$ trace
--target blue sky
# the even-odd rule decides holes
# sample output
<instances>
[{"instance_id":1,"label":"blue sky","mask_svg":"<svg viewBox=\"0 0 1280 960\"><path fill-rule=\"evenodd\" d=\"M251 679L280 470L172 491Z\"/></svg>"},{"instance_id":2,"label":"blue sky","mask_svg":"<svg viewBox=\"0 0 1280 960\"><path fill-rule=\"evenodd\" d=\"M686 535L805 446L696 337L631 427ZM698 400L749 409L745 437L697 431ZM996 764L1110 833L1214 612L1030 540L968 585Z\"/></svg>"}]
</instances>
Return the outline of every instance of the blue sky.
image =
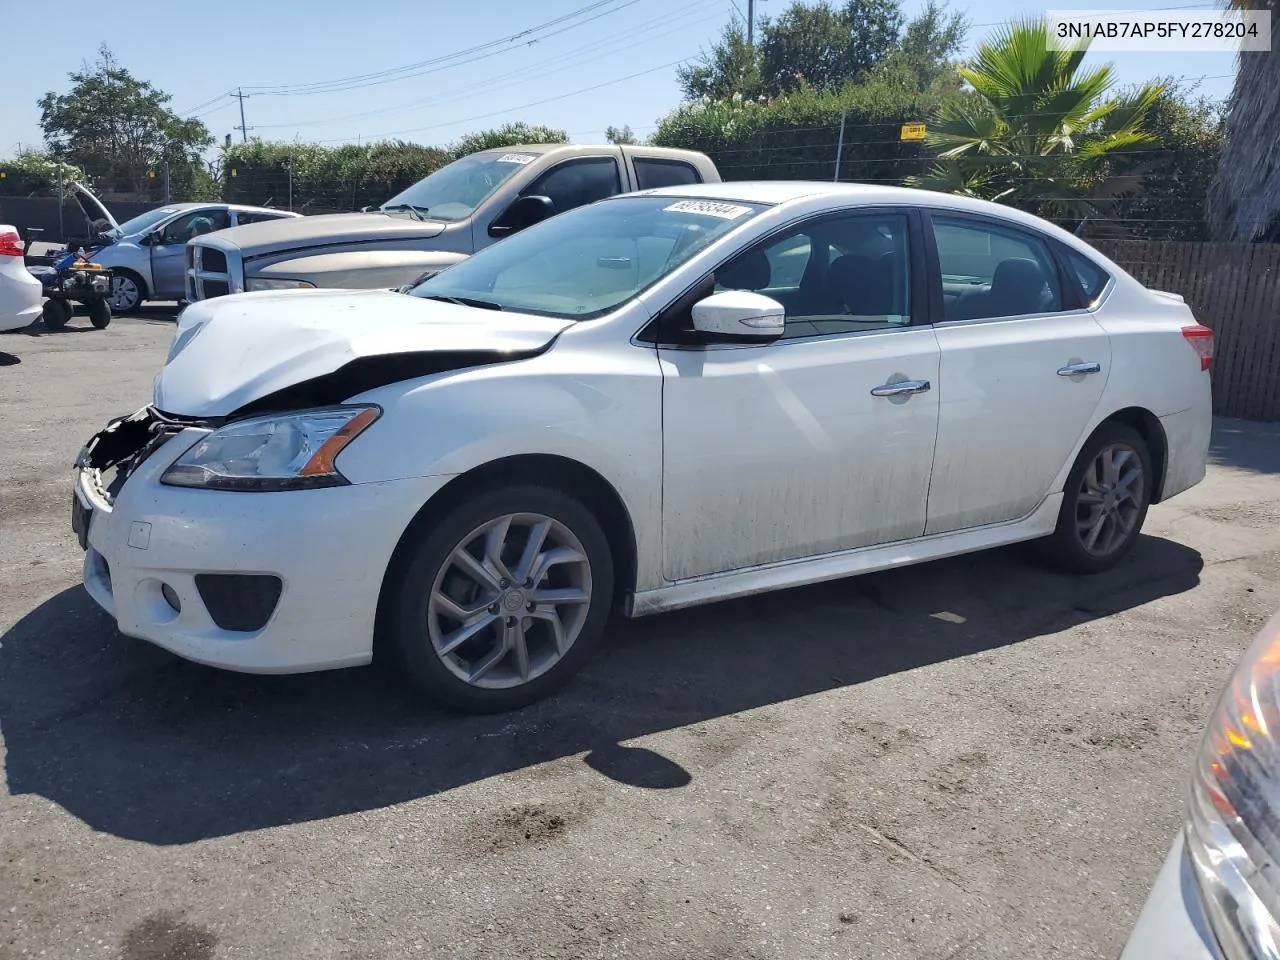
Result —
<instances>
[{"instance_id":1,"label":"blue sky","mask_svg":"<svg viewBox=\"0 0 1280 960\"><path fill-rule=\"evenodd\" d=\"M57 31L57 42L48 40L50 12L36 4L12 4L5 14L7 38L30 36L30 43L5 43L6 93L0 100L0 156L41 140L37 99L48 90L66 91L67 77L105 41L125 67L173 95L172 108L200 116L219 141L240 122L237 101L224 95L230 90L317 84L437 60L393 81L333 92L286 95L258 89L244 102L251 135L273 140L353 142L389 137L440 144L466 132L520 119L564 128L579 142L602 140L605 126L629 124L642 136L679 98L674 63L696 57L744 0L602 0L592 11L543 30L537 43L502 39L584 8L594 0L542 0L537 4L500 0L402 2L398 0L294 0L219 0L215 3L149 3L115 0L109 16L72 17L76 29ZM1109 54L1122 83L1136 83L1161 75L1201 78L1200 93L1218 99L1229 95L1235 57L1225 53L1149 54ZM967 10L972 24L970 47L1001 21L1035 10L1019 0L966 4L953 1L952 8ZM1087 1L1060 7L1135 10L1133 2ZM757 0L757 16L781 13L789 0ZM1186 8L1187 0L1156 0L1148 9ZM438 63L439 58L474 48L461 62ZM905 0L908 16L920 8L920 0Z\"/></svg>"}]
</instances>

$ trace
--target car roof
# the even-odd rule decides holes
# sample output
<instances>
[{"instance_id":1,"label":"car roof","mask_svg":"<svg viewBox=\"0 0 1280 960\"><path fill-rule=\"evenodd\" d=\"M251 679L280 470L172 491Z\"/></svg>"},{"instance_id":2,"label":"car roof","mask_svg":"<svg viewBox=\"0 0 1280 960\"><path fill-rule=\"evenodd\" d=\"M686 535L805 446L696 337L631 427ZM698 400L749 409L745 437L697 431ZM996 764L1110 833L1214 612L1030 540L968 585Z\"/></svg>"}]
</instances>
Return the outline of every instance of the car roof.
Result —
<instances>
[{"instance_id":1,"label":"car roof","mask_svg":"<svg viewBox=\"0 0 1280 960\"><path fill-rule=\"evenodd\" d=\"M638 192L632 196L661 196L778 205L819 197L845 203L852 202L868 205L904 205L925 206L995 216L1008 220L1019 221L1042 231L1053 226L1042 219L1009 206L979 199L913 188L856 183L833 183L817 181L732 181L728 182L671 186Z\"/></svg>"}]
</instances>

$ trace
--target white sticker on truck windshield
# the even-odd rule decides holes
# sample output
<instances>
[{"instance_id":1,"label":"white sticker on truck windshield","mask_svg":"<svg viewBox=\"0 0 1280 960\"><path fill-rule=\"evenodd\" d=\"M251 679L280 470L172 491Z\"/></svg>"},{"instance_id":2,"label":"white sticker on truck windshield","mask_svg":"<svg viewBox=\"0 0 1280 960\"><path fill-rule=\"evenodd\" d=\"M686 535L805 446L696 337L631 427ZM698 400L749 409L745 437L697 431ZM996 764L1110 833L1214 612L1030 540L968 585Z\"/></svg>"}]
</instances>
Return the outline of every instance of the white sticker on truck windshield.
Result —
<instances>
[{"instance_id":1,"label":"white sticker on truck windshield","mask_svg":"<svg viewBox=\"0 0 1280 960\"><path fill-rule=\"evenodd\" d=\"M535 159L537 155L508 153L503 155L497 159L497 162L504 163L511 163L523 165L530 163Z\"/></svg>"},{"instance_id":2,"label":"white sticker on truck windshield","mask_svg":"<svg viewBox=\"0 0 1280 960\"><path fill-rule=\"evenodd\" d=\"M693 213L729 220L735 219L751 212L751 208L739 205L709 201L683 200L664 208L664 212Z\"/></svg>"}]
</instances>

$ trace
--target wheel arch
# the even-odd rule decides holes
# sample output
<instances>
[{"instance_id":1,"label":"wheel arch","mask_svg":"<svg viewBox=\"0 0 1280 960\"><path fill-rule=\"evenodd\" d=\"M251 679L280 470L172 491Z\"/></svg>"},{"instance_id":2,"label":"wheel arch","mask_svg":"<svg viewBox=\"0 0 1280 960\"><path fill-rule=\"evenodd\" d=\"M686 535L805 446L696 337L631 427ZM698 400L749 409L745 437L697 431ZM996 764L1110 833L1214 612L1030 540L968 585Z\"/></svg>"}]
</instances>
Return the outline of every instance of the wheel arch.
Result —
<instances>
[{"instance_id":1,"label":"wheel arch","mask_svg":"<svg viewBox=\"0 0 1280 960\"><path fill-rule=\"evenodd\" d=\"M1116 422L1126 425L1138 432L1146 444L1153 461L1154 482L1152 488L1151 504L1158 503L1162 500L1168 465L1168 443L1166 433L1159 419L1148 409L1136 406L1130 406L1116 411L1107 416L1102 422Z\"/></svg>"},{"instance_id":2,"label":"wheel arch","mask_svg":"<svg viewBox=\"0 0 1280 960\"><path fill-rule=\"evenodd\" d=\"M611 549L615 573L614 596L610 599L615 610L619 608L634 589L637 572L637 543L631 515L616 488L597 471L579 461L558 455L528 454L507 457L492 461L455 476L420 508L401 535L384 572L379 593L375 637L375 659L393 581L411 554L410 549L434 523L459 504L481 493L515 483L546 486L574 496L594 513L603 528Z\"/></svg>"}]
</instances>

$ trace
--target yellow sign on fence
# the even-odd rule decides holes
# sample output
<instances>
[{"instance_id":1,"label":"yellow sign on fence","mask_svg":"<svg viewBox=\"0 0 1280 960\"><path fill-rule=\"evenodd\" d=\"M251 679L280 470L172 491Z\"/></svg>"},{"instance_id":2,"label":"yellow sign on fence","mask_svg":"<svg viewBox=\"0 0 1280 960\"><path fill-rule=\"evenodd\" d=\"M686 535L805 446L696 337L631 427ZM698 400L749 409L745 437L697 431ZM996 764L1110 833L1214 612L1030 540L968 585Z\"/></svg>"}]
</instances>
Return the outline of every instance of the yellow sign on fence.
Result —
<instances>
[{"instance_id":1,"label":"yellow sign on fence","mask_svg":"<svg viewBox=\"0 0 1280 960\"><path fill-rule=\"evenodd\" d=\"M901 125L900 140L907 141L923 140L926 136L927 128L925 123L907 123Z\"/></svg>"}]
</instances>

